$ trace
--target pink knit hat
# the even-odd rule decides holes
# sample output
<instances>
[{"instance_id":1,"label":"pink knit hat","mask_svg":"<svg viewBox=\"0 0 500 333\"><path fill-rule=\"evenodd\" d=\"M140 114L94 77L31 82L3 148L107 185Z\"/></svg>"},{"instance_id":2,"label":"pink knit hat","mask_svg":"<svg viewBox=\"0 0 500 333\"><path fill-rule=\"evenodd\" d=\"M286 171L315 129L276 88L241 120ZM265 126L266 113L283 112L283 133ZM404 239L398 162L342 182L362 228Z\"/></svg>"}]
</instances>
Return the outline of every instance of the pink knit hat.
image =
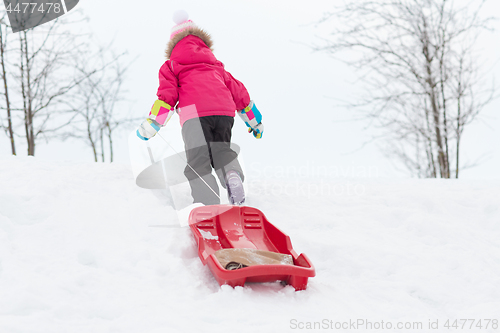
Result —
<instances>
[{"instance_id":1,"label":"pink knit hat","mask_svg":"<svg viewBox=\"0 0 500 333\"><path fill-rule=\"evenodd\" d=\"M195 25L192 21L188 19L189 17L188 13L183 10L179 10L175 12L173 16L173 21L177 24L172 28L170 38L171 39L177 34L189 28L194 27L195 27Z\"/></svg>"}]
</instances>

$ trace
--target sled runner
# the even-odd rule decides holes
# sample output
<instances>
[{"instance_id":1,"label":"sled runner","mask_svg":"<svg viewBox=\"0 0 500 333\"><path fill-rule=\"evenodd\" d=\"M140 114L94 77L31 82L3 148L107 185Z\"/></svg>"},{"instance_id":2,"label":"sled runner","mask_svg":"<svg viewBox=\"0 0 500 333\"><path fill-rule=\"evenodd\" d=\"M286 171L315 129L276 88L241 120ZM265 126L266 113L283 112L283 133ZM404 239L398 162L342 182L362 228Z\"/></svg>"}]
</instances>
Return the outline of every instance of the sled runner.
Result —
<instances>
[{"instance_id":1,"label":"sled runner","mask_svg":"<svg viewBox=\"0 0 500 333\"><path fill-rule=\"evenodd\" d=\"M255 208L243 206L219 205L212 205L194 208L191 212L189 218L189 225L198 245L198 254L203 264L208 266L219 285L242 286L247 282L264 282L281 281L292 286L297 290L304 290L307 286L308 278L315 276L315 268L305 254L297 255L293 248L289 237L269 222L262 212Z\"/></svg>"}]
</instances>

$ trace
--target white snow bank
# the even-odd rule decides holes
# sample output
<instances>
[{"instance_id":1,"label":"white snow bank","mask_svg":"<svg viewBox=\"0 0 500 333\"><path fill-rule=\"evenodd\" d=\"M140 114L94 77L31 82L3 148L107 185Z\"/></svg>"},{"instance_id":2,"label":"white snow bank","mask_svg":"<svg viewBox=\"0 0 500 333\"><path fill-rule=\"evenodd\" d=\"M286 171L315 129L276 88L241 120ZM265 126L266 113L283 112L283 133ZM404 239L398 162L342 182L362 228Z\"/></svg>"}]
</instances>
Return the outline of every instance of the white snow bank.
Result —
<instances>
[{"instance_id":1,"label":"white snow bank","mask_svg":"<svg viewBox=\"0 0 500 333\"><path fill-rule=\"evenodd\" d=\"M310 279L308 289L301 292L273 283L248 285L243 288L219 287L206 267L201 264L189 228L179 228L175 212L149 191L136 187L129 166L117 164L78 164L40 161L35 158L12 158L0 159L0 332L16 333L99 332L277 332L297 331L319 322L325 331L333 331L325 326L362 319L373 323L423 322L424 332L430 321L439 320L440 331L447 319L500 319L500 181L388 180L334 180L310 182L285 179L263 180L251 183L248 204L262 210L271 222L290 235L296 252L305 252L316 266L317 276Z\"/></svg>"}]
</instances>

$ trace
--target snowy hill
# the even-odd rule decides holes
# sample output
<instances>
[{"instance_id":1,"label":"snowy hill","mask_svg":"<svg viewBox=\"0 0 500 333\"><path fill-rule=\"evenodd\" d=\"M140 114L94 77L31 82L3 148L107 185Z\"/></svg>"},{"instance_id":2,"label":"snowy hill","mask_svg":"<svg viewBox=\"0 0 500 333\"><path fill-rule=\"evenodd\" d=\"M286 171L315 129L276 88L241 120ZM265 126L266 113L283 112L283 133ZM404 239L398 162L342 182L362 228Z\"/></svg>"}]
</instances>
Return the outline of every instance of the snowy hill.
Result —
<instances>
[{"instance_id":1,"label":"snowy hill","mask_svg":"<svg viewBox=\"0 0 500 333\"><path fill-rule=\"evenodd\" d=\"M336 327L358 324L357 330L364 331L370 322L373 328L390 323L393 332L427 331L429 323L438 320L440 331L448 330L442 326L457 319L481 319L483 327L469 330L470 321L463 331L498 332L493 321L485 329L486 319L500 320L500 181L345 179L314 180L262 179L249 184L252 190L249 205L261 209L271 222L290 235L296 252L306 253L315 265L317 276L310 279L307 290L299 292L275 283L247 285L243 288L219 287L206 267L201 264L189 228L180 228L174 218L174 212L149 191L135 186L130 166L123 164L82 164L40 161L35 158L8 158L0 159L0 332L12 333L101 332L284 332L301 330L334 331ZM397 324L406 325L408 329L396 329Z\"/></svg>"}]
</instances>

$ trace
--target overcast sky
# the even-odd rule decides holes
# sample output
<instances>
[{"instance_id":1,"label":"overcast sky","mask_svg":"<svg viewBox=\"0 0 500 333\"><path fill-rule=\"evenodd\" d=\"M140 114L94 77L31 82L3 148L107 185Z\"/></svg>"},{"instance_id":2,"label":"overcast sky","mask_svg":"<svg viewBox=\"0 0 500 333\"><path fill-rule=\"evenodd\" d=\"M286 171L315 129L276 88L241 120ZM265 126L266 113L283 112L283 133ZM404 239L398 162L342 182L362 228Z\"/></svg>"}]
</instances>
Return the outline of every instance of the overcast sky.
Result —
<instances>
[{"instance_id":1,"label":"overcast sky","mask_svg":"<svg viewBox=\"0 0 500 333\"><path fill-rule=\"evenodd\" d=\"M128 50L130 59L137 58L128 72L126 86L128 103L122 106L125 112L131 110L137 115L146 117L156 97L158 70L165 60L164 51L173 25L172 14L176 9L185 9L196 24L209 32L213 37L216 56L236 78L244 83L263 115L265 134L261 141L246 132L246 126L236 118L232 140L242 146L244 162L250 171L266 165L276 169L288 166L308 166L310 172L321 167L336 168L353 177L360 168L369 169L372 176L389 177L403 177L383 155L375 142L362 147L375 132L363 122L353 121L357 115L337 106L339 100L354 100L362 93L354 72L343 64L325 54L312 52L308 45L321 42L318 36L326 36L328 25L318 27L314 24L339 1L262 1L258 0L176 1L163 0L139 1L115 1L81 0L78 6L90 19L91 28L102 43L108 43L113 39L116 50ZM478 167L463 171L460 178L499 178L500 154L500 118L498 114L500 103L498 99L484 110L481 120L466 130L461 151L463 162L485 156L485 160ZM37 146L37 157L45 159L67 159L92 162L93 156L91 150L80 143L71 142L61 143L52 142L48 145L41 143ZM481 45L489 64L500 57L499 32L487 36ZM178 149L182 148L178 118L174 117L162 132ZM116 161L128 161L128 133L123 133L116 141ZM490 1L486 11L500 16L500 1ZM7 136L0 139L0 155L9 155ZM500 64L492 69L496 77L500 78Z\"/></svg>"}]
</instances>

